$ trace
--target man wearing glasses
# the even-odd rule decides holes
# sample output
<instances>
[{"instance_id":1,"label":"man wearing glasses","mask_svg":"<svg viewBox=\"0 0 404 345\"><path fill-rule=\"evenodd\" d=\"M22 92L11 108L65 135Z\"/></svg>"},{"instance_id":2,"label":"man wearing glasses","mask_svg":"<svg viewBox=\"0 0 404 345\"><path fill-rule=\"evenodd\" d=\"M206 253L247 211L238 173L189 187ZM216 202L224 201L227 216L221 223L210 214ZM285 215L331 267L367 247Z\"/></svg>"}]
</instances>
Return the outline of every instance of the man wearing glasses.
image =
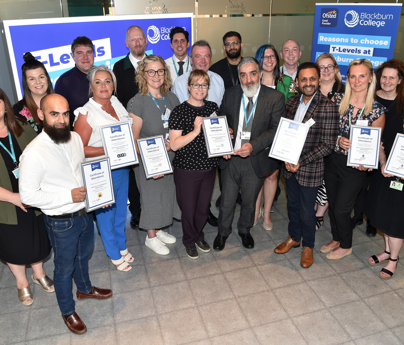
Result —
<instances>
[{"instance_id":1,"label":"man wearing glasses","mask_svg":"<svg viewBox=\"0 0 404 345\"><path fill-rule=\"evenodd\" d=\"M237 71L237 67L242 58L241 55L241 51L243 47L241 36L238 32L232 31L228 31L223 37L224 50L226 53L227 57L217 62L211 66L210 70L218 74L224 79L225 89L240 84Z\"/></svg>"}]
</instances>

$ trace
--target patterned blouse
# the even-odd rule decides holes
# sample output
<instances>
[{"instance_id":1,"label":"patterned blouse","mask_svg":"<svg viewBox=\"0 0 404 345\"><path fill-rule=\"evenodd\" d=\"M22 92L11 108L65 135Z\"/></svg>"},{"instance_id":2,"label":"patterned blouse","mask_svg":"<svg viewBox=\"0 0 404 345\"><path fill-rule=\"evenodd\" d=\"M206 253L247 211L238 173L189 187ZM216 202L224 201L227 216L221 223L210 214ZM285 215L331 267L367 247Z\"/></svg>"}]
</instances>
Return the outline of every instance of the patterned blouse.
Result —
<instances>
[{"instance_id":1,"label":"patterned blouse","mask_svg":"<svg viewBox=\"0 0 404 345\"><path fill-rule=\"evenodd\" d=\"M342 137L349 138L350 127L349 120L350 115L351 117L351 125L356 125L357 120L368 120L368 126L372 126L372 123L385 113L386 108L376 101L374 101L372 105L372 110L367 114L362 113L362 109L358 110L358 111L355 117L353 116L355 108L351 103L344 115L340 116L340 126L338 135ZM339 106L344 95L345 94L339 93L334 94L334 102ZM339 147L337 139L337 143L335 148L335 152L346 155L349 153L347 151Z\"/></svg>"}]
</instances>

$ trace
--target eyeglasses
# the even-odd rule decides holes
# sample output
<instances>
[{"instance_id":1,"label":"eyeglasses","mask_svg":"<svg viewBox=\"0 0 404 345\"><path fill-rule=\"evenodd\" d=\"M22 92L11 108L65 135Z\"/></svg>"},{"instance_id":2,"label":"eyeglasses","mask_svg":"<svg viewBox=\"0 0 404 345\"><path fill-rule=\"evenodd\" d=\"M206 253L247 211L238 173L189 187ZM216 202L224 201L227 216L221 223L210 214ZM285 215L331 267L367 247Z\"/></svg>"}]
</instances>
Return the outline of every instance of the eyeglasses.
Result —
<instances>
[{"instance_id":1,"label":"eyeglasses","mask_svg":"<svg viewBox=\"0 0 404 345\"><path fill-rule=\"evenodd\" d=\"M275 55L265 55L264 57L263 55L263 60L267 60L272 59L270 60L276 59Z\"/></svg>"},{"instance_id":2,"label":"eyeglasses","mask_svg":"<svg viewBox=\"0 0 404 345\"><path fill-rule=\"evenodd\" d=\"M156 74L157 72L158 76L163 76L165 73L165 69L154 70L150 69L145 71L150 77L154 77Z\"/></svg>"},{"instance_id":3,"label":"eyeglasses","mask_svg":"<svg viewBox=\"0 0 404 345\"><path fill-rule=\"evenodd\" d=\"M233 42L228 42L224 44L226 47L231 47L229 46L234 45L236 46L240 44L242 42L238 41L231 41Z\"/></svg>"},{"instance_id":4,"label":"eyeglasses","mask_svg":"<svg viewBox=\"0 0 404 345\"><path fill-rule=\"evenodd\" d=\"M331 64L327 66L320 66L320 71L325 71L325 70L329 71L333 71L335 69L335 65L331 65Z\"/></svg>"},{"instance_id":5,"label":"eyeglasses","mask_svg":"<svg viewBox=\"0 0 404 345\"><path fill-rule=\"evenodd\" d=\"M193 89L199 89L201 87L203 89L208 89L209 85L208 83L201 84L195 83L191 83L193 84L189 84L191 85Z\"/></svg>"}]
</instances>

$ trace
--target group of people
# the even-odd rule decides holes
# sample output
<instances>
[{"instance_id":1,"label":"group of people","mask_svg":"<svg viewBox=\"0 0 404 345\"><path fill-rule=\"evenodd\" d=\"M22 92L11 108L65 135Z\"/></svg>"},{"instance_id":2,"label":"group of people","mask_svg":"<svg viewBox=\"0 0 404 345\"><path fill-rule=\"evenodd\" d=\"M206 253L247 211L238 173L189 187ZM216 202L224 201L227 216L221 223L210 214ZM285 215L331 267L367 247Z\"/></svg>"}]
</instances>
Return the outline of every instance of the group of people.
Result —
<instances>
[{"instance_id":1,"label":"group of people","mask_svg":"<svg viewBox=\"0 0 404 345\"><path fill-rule=\"evenodd\" d=\"M254 240L250 232L262 216L264 230L272 230L271 212L281 174L285 178L289 213L288 238L274 249L276 253L283 254L302 244L301 266L307 268L312 265L316 230L321 228L327 208L330 216L332 240L320 249L330 259L340 259L352 253L352 237L354 225L350 216L361 189L367 192L364 213L373 226L385 232L386 252L369 257L369 265L387 263L380 273L380 278L389 279L394 274L404 237L400 224L400 208L403 202L401 190L391 188L392 180L400 184L399 179L385 173L384 168L396 134L403 133L404 64L397 60L386 61L374 74L371 62L365 59L353 60L349 66L345 87L334 56L325 52L314 62L299 63L301 53L299 44L293 40L285 41L279 54L273 45L265 44L258 49L255 57L242 57L243 40L238 32L230 31L222 37L226 57L211 66L212 51L208 41L202 40L193 43L188 57L189 35L183 28L175 27L169 33L174 56L164 60L159 56L145 54L147 39L141 27L131 25L126 32L125 42L130 52L111 69L105 66L94 66L94 45L86 36L76 37L71 46L75 67L62 75L53 87L45 67L29 53L25 54L22 69L24 97L12 107L6 94L0 89L0 258L6 262L16 279L19 299L26 306L34 302L25 270L27 263L33 268L32 280L47 292L55 291L64 322L72 333L86 333L86 325L75 312L71 276L77 286L77 299L112 297L112 291L92 286L88 271L88 259L94 244L94 219L97 224L107 255L119 271L128 272L134 259L126 245L125 224L128 198L130 202L131 227L145 231L145 245L159 255L168 255L177 238L167 231L174 221L180 221L183 229L182 243L189 258L198 259L200 253L212 250L205 240L203 230L207 222L219 228L212 249L222 251L231 232L236 205L240 203L240 215L236 226L244 248L254 248ZM86 191L81 174L81 163L105 156L99 127L130 120L134 140L162 135L175 173L146 178L142 160L135 166L111 170L116 203L86 214L85 206ZM379 169L371 173L364 167L347 167L347 153L351 145L349 134L351 125L382 127L383 131ZM297 165L268 157L281 117L304 123L310 128ZM208 158L202 127L203 118L226 115L234 149L234 155ZM218 200L219 214L217 219L210 210L217 169L221 194ZM53 248L55 269L52 282L43 269L43 262L51 253Z\"/></svg>"}]
</instances>

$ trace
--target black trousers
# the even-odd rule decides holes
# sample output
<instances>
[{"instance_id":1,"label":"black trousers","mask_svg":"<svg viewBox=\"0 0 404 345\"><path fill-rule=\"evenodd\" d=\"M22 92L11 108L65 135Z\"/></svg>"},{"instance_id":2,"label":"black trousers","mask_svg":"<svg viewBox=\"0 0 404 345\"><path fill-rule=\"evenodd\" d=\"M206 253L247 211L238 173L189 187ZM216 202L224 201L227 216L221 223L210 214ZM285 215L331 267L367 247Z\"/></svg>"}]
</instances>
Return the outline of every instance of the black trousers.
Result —
<instances>
[{"instance_id":1,"label":"black trousers","mask_svg":"<svg viewBox=\"0 0 404 345\"><path fill-rule=\"evenodd\" d=\"M129 208L129 210L134 217L138 219L140 218L141 207L140 200L140 195L136 182L134 172L132 167L130 167L129 172L129 181L128 198L130 203Z\"/></svg>"}]
</instances>

